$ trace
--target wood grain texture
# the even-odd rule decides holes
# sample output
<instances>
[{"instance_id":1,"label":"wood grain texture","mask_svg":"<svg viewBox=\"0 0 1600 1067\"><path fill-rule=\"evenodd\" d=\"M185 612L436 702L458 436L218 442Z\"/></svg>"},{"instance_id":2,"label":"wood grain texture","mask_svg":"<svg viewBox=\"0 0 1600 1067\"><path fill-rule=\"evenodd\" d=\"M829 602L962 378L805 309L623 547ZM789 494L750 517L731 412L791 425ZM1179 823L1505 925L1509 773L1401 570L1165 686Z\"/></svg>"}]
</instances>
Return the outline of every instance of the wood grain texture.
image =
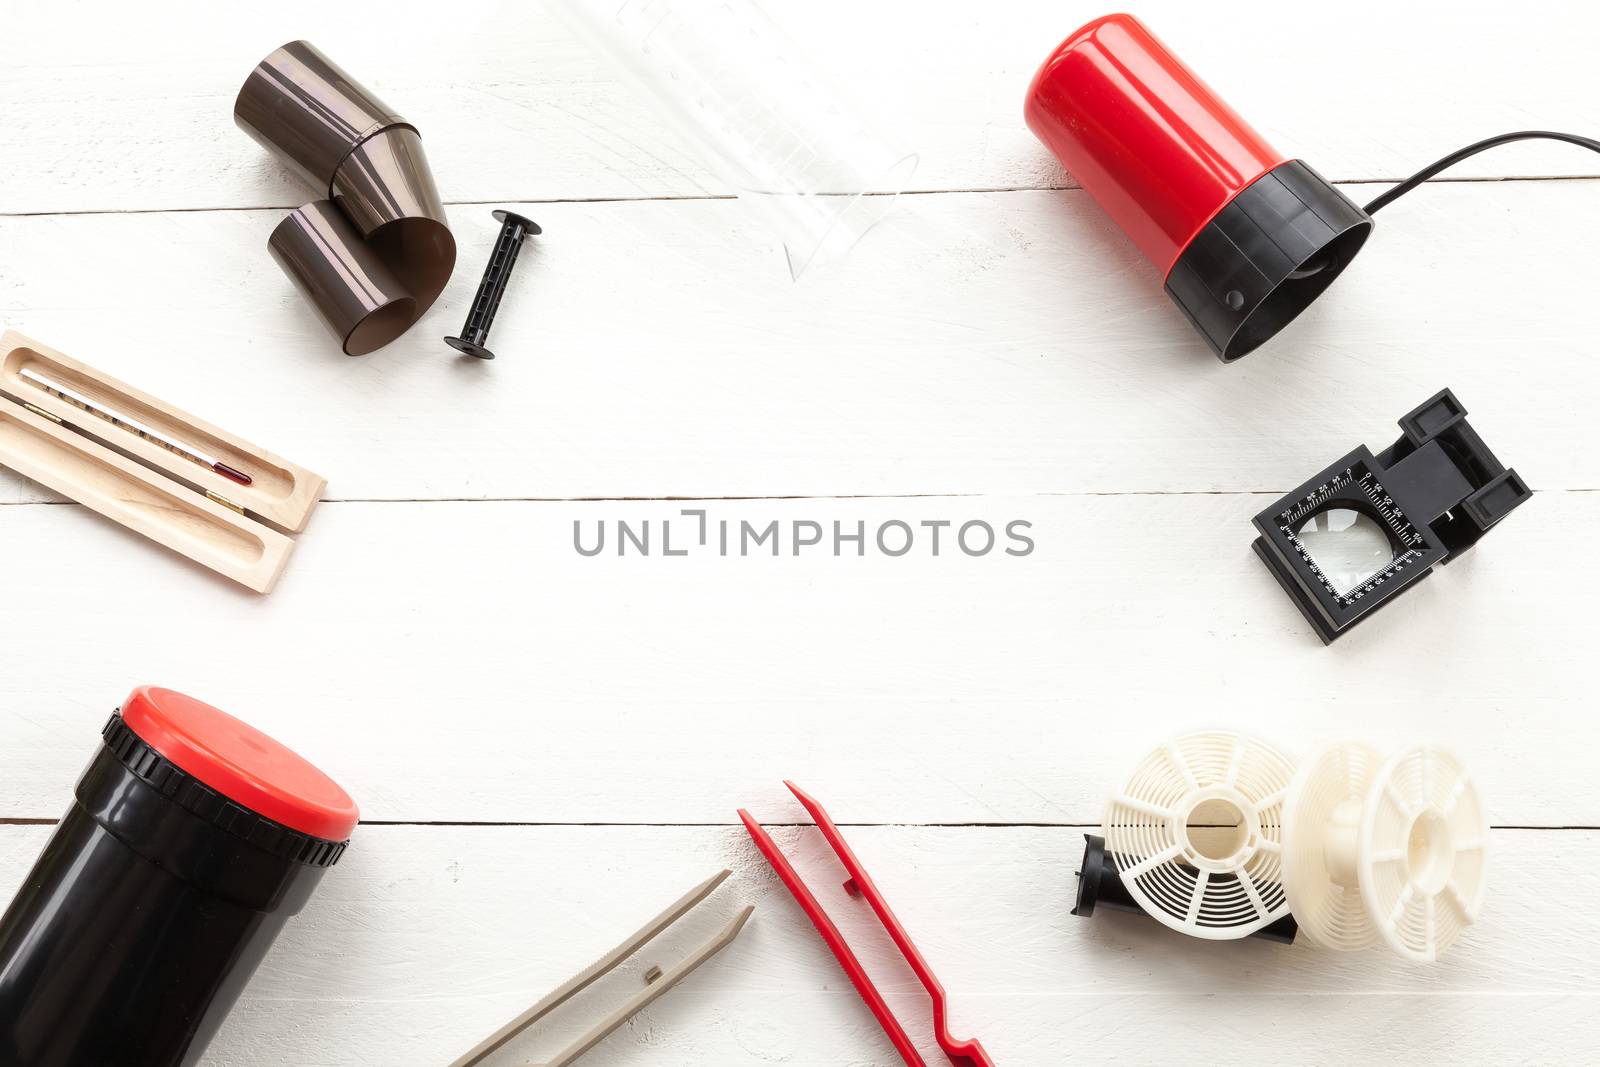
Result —
<instances>
[{"instance_id":1,"label":"wood grain texture","mask_svg":"<svg viewBox=\"0 0 1600 1067\"><path fill-rule=\"evenodd\" d=\"M804 782L845 821L1098 823L1104 796L1152 745L1173 733L1222 725L1257 730L1292 752L1338 736L1369 736L1385 748L1427 739L1453 745L1480 776L1497 825L1600 824L1600 794L1593 788L1589 608L1600 595L1600 573L1570 564L1573 533L1600 525L1600 494L1541 493L1463 559L1439 570L1332 647L1324 648L1248 547L1261 496L1196 495L813 501L329 504L320 508L277 592L263 601L70 506L0 507L0 543L13 558L52 563L11 573L0 613L10 664L0 677L0 750L34 754L0 777L0 813L53 818L108 712L136 682L168 685L212 700L324 763L374 819L571 822L725 822L736 808L781 799L784 776ZM791 555L794 521L876 529L888 521L1031 521L1033 555L966 557L946 538L936 559L923 547L900 558L832 556L830 544ZM673 519L676 552L693 543L697 520L679 512L704 506L711 522L782 523L782 555L720 556L711 548L664 558L660 522ZM654 522L652 553L584 557L573 550L573 522L591 548L597 521Z\"/></svg>"},{"instance_id":2,"label":"wood grain texture","mask_svg":"<svg viewBox=\"0 0 1600 1067\"><path fill-rule=\"evenodd\" d=\"M500 1064L533 1061L582 1029L586 1017L634 992L644 970L705 938L745 904L755 904L755 917L731 948L582 1061L586 1067L675 1063L821 1065L892 1063L894 1053L814 932L738 827L363 827L308 909L284 933L215 1043L208 1062L243 1067L291 1062L311 1067L443 1064L585 964L709 871L730 865L735 877L654 946L501 1052ZM1557 1062L1600 1035L1592 1010L1592 962L1584 948L1600 934L1589 903L1600 890L1600 835L1591 832L1501 831L1493 836L1497 881L1482 920L1439 965L1417 969L1379 950L1351 954L1257 942L1210 943L1182 937L1138 917L1110 914L1083 921L1066 914L1083 835L1070 828L847 827L845 833L950 992L954 1029L979 1035L999 1063L1050 1065L1076 1061L1085 1042L1130 1063L1176 1058L1195 1047L1226 1048L1242 1062L1265 1062L1294 1047L1313 1063L1362 1062L1378 1048L1402 1062ZM913 1031L926 1036L927 1000L862 901L848 898L838 886L842 872L813 827L774 831ZM0 892L9 893L50 831L46 827L0 827ZM1549 878L1535 893L1516 877L1532 862Z\"/></svg>"},{"instance_id":3,"label":"wood grain texture","mask_svg":"<svg viewBox=\"0 0 1600 1067\"><path fill-rule=\"evenodd\" d=\"M232 102L253 64L285 40L306 36L420 127L446 202L706 195L722 192L679 139L542 5L465 0L442 11L420 0L332 5L292 0L231 12L225 21L196 0L163 3L159 22L145 9L80 2L8 6L8 33L26 43L0 72L0 98L8 102L0 156L30 161L0 176L0 213L298 206L306 192L231 123ZM1366 0L1342 6L1335 21L1320 8L1255 1L1232 5L1223 24L1212 9L1175 0L1148 0L1137 13L1278 148L1336 179L1399 179L1454 148L1503 131L1530 127L1593 132L1600 123L1600 104L1585 82L1595 35L1586 15L1557 0L1521 4L1513 15L1499 4L1403 5ZM933 190L1056 186L1067 179L1020 118L1025 87L1045 55L1097 9L1026 0L910 14L905 4L818 0L799 9L770 5L796 41L898 141L922 156L913 187ZM1600 174L1600 160L1570 145L1511 147L1462 166L1459 175ZM380 7L395 33L368 33L371 12Z\"/></svg>"},{"instance_id":4,"label":"wood grain texture","mask_svg":"<svg viewBox=\"0 0 1600 1067\"><path fill-rule=\"evenodd\" d=\"M838 268L791 283L775 242L665 125L539 5L386 3L404 29L369 37L372 3L138 7L79 2L3 6L10 56L0 75L0 320L328 476L332 487L273 597L254 596L7 471L0 479L0 901L22 879L59 815L110 711L135 683L169 684L217 703L303 751L356 795L369 824L258 974L204 1062L210 1067L432 1067L448 1061L720 866L737 874L660 952L667 960L752 902L757 915L734 945L584 1061L585 1067L672 1064L888 1067L890 1046L732 817L743 804L775 830L919 1034L928 1004L868 916L780 780L792 776L826 803L951 992L956 1031L977 1034L1006 1067L1231 1059L1260 1064L1585 1062L1598 1044L1600 797L1594 778L1593 618L1600 577L1582 552L1600 519L1592 249L1600 217L1599 158L1566 145L1512 145L1459 167L1441 182L1386 208L1360 261L1278 340L1234 367L1220 367L1160 291L1158 276L1022 125L1021 96L1038 62L1091 11L1031 0L959 8L831 0L766 6L921 165L897 211ZM1446 742L1473 768L1498 827L1486 918L1436 967L1267 944L1198 943L1132 917L1068 915L1083 827L1098 822L1105 794L1156 740L1208 726L1252 729L1297 754L1331 738ZM1597 16L1565 3L1402 5L1211 5L1149 0L1137 13L1276 145L1342 183L1358 203L1452 148L1507 129L1600 129L1591 78ZM230 122L234 94L257 59L297 36L310 38L421 128L463 254L457 278L409 336L368 358L343 358L265 251L271 227L311 195ZM1398 417L1448 385L1491 447L1540 492L1478 548L1325 649L1249 551L1251 515L1358 444L1387 445ZM915 550L900 558L791 551L795 524L910 522L1029 521L1029 556ZM464 319L501 204L540 221L494 328L495 363L456 359L441 343ZM662 522L683 546L687 509L784 531L780 556L663 555ZM571 537L602 522L652 523L652 554L579 556ZM506 1064L535 1059L581 1029L581 1015L516 1045ZM591 999L610 1004L638 988L645 957Z\"/></svg>"},{"instance_id":5,"label":"wood grain texture","mask_svg":"<svg viewBox=\"0 0 1600 1067\"><path fill-rule=\"evenodd\" d=\"M835 272L790 283L779 252L726 201L527 206L546 231L526 248L495 327L493 364L457 357L439 338L460 328L478 273L464 265L433 311L400 342L364 358L343 357L264 250L276 211L0 219L0 314L14 327L319 471L342 499L1288 490L1363 441L1380 448L1398 436L1394 421L1447 384L1457 392L1490 446L1537 489L1600 487L1600 447L1590 429L1600 378L1585 314L1595 282L1587 265L1564 266L1575 247L1600 234L1600 181L1427 187L1386 212L1368 249L1327 295L1271 344L1232 367L1219 364L1160 290L1157 276L1081 191L912 197ZM452 209L465 263L477 263L495 231L487 208ZM39 498L4 479L0 497Z\"/></svg>"}]
</instances>

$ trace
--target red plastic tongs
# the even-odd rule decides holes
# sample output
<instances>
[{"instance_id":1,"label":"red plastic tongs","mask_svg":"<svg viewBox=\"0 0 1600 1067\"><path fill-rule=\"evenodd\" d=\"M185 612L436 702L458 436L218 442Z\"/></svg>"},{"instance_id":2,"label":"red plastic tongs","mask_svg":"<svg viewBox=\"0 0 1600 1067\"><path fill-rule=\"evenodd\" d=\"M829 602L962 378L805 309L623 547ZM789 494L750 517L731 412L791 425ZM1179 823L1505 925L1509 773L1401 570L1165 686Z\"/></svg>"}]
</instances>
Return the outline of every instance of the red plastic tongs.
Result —
<instances>
[{"instance_id":1,"label":"red plastic tongs","mask_svg":"<svg viewBox=\"0 0 1600 1067\"><path fill-rule=\"evenodd\" d=\"M947 993L824 809L790 781L785 784L809 813L850 876L843 885L848 893L865 897L900 952L931 997L935 1036L941 1049L957 1067L994 1067L994 1062L976 1039L956 1040L947 1027ZM928 1067L839 930L768 833L746 810L739 809L738 814L757 846L827 944L855 988L879 1022L908 1067Z\"/></svg>"}]
</instances>

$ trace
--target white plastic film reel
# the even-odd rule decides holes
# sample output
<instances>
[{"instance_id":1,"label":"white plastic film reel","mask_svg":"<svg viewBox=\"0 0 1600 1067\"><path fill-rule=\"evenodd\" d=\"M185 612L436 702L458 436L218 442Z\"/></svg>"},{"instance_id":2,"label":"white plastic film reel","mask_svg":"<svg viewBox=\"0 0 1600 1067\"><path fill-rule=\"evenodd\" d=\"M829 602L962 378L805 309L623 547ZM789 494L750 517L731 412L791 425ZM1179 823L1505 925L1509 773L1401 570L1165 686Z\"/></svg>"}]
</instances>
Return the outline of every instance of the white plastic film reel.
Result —
<instances>
[{"instance_id":1,"label":"white plastic film reel","mask_svg":"<svg viewBox=\"0 0 1600 1067\"><path fill-rule=\"evenodd\" d=\"M1381 940L1405 958L1427 962L1446 950L1479 915L1484 897L1488 836L1487 815L1475 785L1455 757L1433 746L1414 746L1401 751L1384 763L1372 747L1348 742L1326 748L1304 764L1294 778L1284 812L1283 873L1289 903L1301 931L1314 942L1333 949L1356 950Z\"/></svg>"},{"instance_id":2,"label":"white plastic film reel","mask_svg":"<svg viewBox=\"0 0 1600 1067\"><path fill-rule=\"evenodd\" d=\"M1147 913L1169 927L1192 936L1220 940L1241 938L1279 919L1290 910L1281 883L1281 813L1292 772L1292 761L1263 741L1233 732L1200 732L1176 738L1151 752L1107 804L1102 830L1107 854L1113 857L1126 889Z\"/></svg>"}]
</instances>

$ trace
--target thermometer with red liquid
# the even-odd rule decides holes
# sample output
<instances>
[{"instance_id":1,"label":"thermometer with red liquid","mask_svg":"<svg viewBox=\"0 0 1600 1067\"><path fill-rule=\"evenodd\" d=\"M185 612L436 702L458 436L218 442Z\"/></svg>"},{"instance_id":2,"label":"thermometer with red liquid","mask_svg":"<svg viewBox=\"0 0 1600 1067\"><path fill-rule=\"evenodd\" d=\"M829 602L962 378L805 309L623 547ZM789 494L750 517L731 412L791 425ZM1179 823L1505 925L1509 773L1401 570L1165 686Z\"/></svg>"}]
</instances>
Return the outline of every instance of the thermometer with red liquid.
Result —
<instances>
[{"instance_id":1,"label":"thermometer with red liquid","mask_svg":"<svg viewBox=\"0 0 1600 1067\"><path fill-rule=\"evenodd\" d=\"M21 377L40 388L109 423L143 438L175 454L195 462L240 485L252 485L251 476L232 467L195 446L181 442L158 431L135 419L102 404L29 368L24 368L19 371Z\"/></svg>"}]
</instances>

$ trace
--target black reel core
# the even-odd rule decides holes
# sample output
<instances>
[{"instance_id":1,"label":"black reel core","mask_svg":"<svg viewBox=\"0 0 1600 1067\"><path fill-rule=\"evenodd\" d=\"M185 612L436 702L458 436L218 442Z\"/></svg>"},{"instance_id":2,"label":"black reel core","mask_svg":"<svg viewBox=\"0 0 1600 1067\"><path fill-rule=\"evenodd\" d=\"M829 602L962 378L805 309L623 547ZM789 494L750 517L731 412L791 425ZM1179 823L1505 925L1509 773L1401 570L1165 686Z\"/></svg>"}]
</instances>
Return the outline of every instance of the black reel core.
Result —
<instances>
[{"instance_id":1,"label":"black reel core","mask_svg":"<svg viewBox=\"0 0 1600 1067\"><path fill-rule=\"evenodd\" d=\"M1085 848L1079 871L1075 902L1071 914L1085 918L1093 917L1097 907L1149 916L1128 891L1113 857L1106 852L1104 839L1097 835L1085 834ZM1286 944L1294 941L1299 927L1291 915L1284 916L1247 936Z\"/></svg>"}]
</instances>

